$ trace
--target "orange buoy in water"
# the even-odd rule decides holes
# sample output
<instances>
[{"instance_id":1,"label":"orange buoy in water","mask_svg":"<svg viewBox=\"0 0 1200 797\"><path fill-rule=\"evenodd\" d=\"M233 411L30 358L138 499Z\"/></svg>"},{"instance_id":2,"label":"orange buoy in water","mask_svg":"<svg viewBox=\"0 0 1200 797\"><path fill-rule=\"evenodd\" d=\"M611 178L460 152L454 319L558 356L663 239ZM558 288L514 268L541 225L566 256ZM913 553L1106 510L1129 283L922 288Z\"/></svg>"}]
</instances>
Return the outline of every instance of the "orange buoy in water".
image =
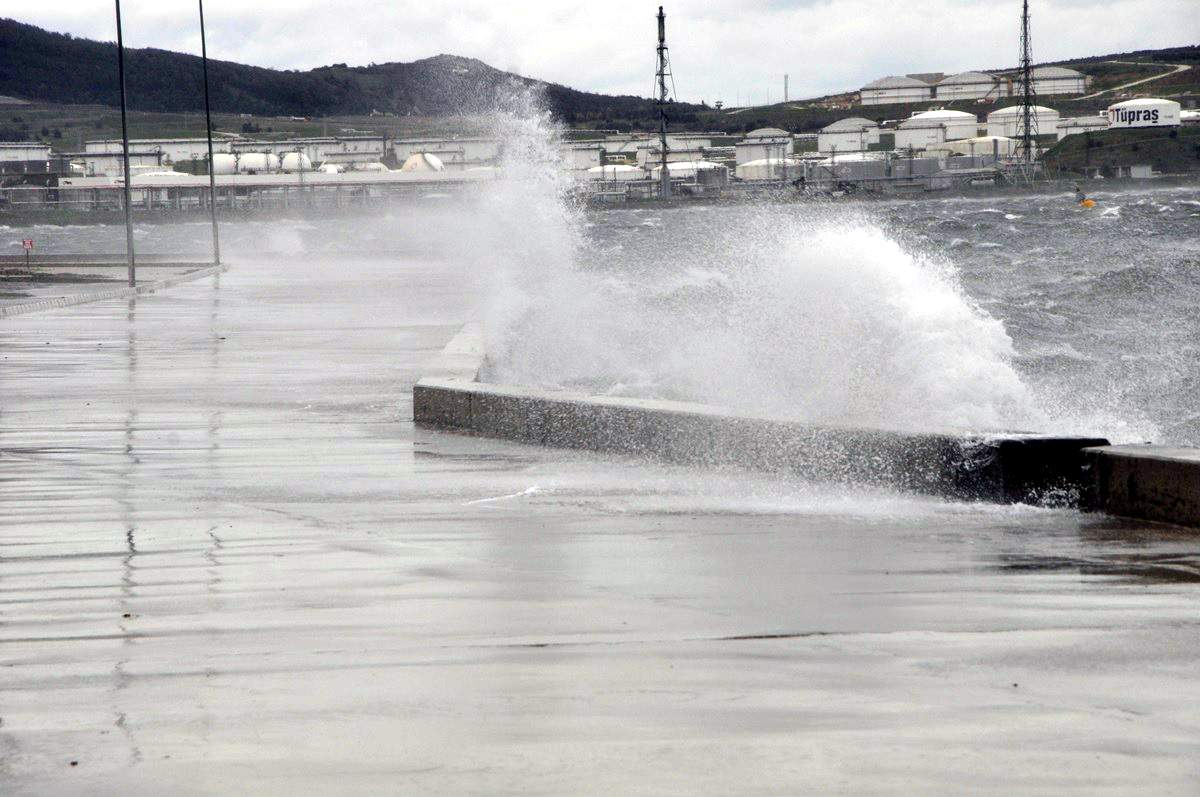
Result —
<instances>
[{"instance_id":1,"label":"orange buoy in water","mask_svg":"<svg viewBox=\"0 0 1200 797\"><path fill-rule=\"evenodd\" d=\"M1089 209L1095 207L1096 203L1093 199L1084 199L1079 203L1082 208Z\"/></svg>"}]
</instances>

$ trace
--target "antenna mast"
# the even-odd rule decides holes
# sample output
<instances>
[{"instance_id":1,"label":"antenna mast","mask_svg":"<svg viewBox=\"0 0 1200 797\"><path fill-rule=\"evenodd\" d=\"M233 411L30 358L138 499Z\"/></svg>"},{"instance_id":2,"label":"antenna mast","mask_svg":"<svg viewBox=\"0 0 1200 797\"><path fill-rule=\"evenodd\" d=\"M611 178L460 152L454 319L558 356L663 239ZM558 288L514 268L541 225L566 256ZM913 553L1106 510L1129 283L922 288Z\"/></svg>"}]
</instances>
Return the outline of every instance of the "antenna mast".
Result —
<instances>
[{"instance_id":1,"label":"antenna mast","mask_svg":"<svg viewBox=\"0 0 1200 797\"><path fill-rule=\"evenodd\" d=\"M1036 102L1033 83L1033 64L1031 51L1029 1L1023 0L1021 31L1021 50L1020 61L1022 104L1018 120L1018 146L1019 152L1026 164L1033 164L1038 133L1036 116L1034 109Z\"/></svg>"},{"instance_id":2,"label":"antenna mast","mask_svg":"<svg viewBox=\"0 0 1200 797\"><path fill-rule=\"evenodd\" d=\"M668 168L667 120L666 108L668 99L667 82L670 72L668 49L666 43L666 34L665 13L660 5L657 16L658 29L657 68L656 74L658 93L657 103L659 107L661 167L661 195L665 198L671 195L670 178Z\"/></svg>"}]
</instances>

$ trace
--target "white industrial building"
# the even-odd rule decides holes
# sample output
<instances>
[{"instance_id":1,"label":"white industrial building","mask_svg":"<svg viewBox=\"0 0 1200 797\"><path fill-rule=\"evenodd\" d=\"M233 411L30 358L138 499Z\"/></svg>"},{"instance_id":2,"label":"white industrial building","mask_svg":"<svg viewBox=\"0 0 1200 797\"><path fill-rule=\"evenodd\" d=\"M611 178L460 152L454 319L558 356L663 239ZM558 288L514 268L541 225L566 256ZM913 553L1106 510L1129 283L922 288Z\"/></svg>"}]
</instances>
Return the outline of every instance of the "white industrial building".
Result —
<instances>
[{"instance_id":1,"label":"white industrial building","mask_svg":"<svg viewBox=\"0 0 1200 797\"><path fill-rule=\"evenodd\" d=\"M93 152L73 153L68 156L71 162L81 164L84 177L122 177L124 172L122 155L118 147L118 152ZM163 165L163 153L159 150L136 150L131 148L129 155L130 170L135 174L140 170L151 169L160 169Z\"/></svg>"},{"instance_id":2,"label":"white industrial building","mask_svg":"<svg viewBox=\"0 0 1200 797\"><path fill-rule=\"evenodd\" d=\"M704 159L704 150L700 148L693 148L673 147L669 146L667 157L667 163L699 161ZM661 164L662 158L659 143L655 142L651 145L640 147L637 152L637 166L644 168L652 168L656 164Z\"/></svg>"},{"instance_id":3,"label":"white industrial building","mask_svg":"<svg viewBox=\"0 0 1200 797\"><path fill-rule=\"evenodd\" d=\"M313 145L303 152L315 163L358 164L377 163L383 159L387 152L387 139L383 136L354 135L302 140L309 142Z\"/></svg>"},{"instance_id":4,"label":"white industrial building","mask_svg":"<svg viewBox=\"0 0 1200 797\"><path fill-rule=\"evenodd\" d=\"M1070 95L1086 93L1090 83L1090 78L1075 70L1057 66L1043 66L1032 69L1033 85L1034 96ZM1011 96L1023 96L1022 78L1018 75L1013 77Z\"/></svg>"},{"instance_id":5,"label":"white industrial building","mask_svg":"<svg viewBox=\"0 0 1200 797\"><path fill-rule=\"evenodd\" d=\"M323 137L276 140L257 140L213 138L214 155L218 153L244 154L248 153L273 154L282 157L289 153L305 157L312 163L355 163L378 162L386 152L386 142L382 136L351 136L347 137ZM208 146L206 138L156 138L130 140L131 151L158 151L162 155L161 164L167 166L189 161L208 161ZM85 154L119 154L122 147L121 140L98 140L85 142Z\"/></svg>"},{"instance_id":6,"label":"white industrial building","mask_svg":"<svg viewBox=\"0 0 1200 797\"><path fill-rule=\"evenodd\" d=\"M877 145L881 139L879 125L872 120L861 117L852 117L833 122L822 129L817 136L817 151L825 153L832 152L865 151L872 145Z\"/></svg>"},{"instance_id":7,"label":"white industrial building","mask_svg":"<svg viewBox=\"0 0 1200 797\"><path fill-rule=\"evenodd\" d=\"M649 135L638 133L622 134L610 135L598 140L604 151L605 161L622 160L637 160L637 154L642 145L649 145L650 139Z\"/></svg>"},{"instance_id":8,"label":"white industrial building","mask_svg":"<svg viewBox=\"0 0 1200 797\"><path fill-rule=\"evenodd\" d=\"M425 153L436 155L448 170L459 171L478 166L494 165L502 152L499 140L488 138L422 138L420 139L401 139L393 142L393 151L397 161L403 163L412 155Z\"/></svg>"},{"instance_id":9,"label":"white industrial building","mask_svg":"<svg viewBox=\"0 0 1200 797\"><path fill-rule=\"evenodd\" d=\"M711 147L711 137L701 134L684 134L667 134L668 162L703 160L705 150ZM661 145L658 137L649 137L636 143L636 160L639 166L661 162Z\"/></svg>"},{"instance_id":10,"label":"white industrial building","mask_svg":"<svg viewBox=\"0 0 1200 797\"><path fill-rule=\"evenodd\" d=\"M926 149L926 155L945 157L954 155L973 156L994 156L998 158L1010 157L1015 153L1018 142L1010 137L990 135L949 141L931 146Z\"/></svg>"},{"instance_id":11,"label":"white industrial building","mask_svg":"<svg viewBox=\"0 0 1200 797\"><path fill-rule=\"evenodd\" d=\"M700 172L713 172L717 174L723 174L727 178L728 170L724 165L702 160L678 161L674 162L668 161L667 167L669 176L675 179L692 179L697 178ZM657 180L661 178L662 165L653 168L651 172L651 178Z\"/></svg>"},{"instance_id":12,"label":"white industrial building","mask_svg":"<svg viewBox=\"0 0 1200 797\"><path fill-rule=\"evenodd\" d=\"M736 162L739 165L761 160L780 160L793 154L793 136L786 131L778 128L760 128L747 133L743 140L735 144Z\"/></svg>"},{"instance_id":13,"label":"white industrial building","mask_svg":"<svg viewBox=\"0 0 1200 797\"><path fill-rule=\"evenodd\" d=\"M745 181L786 180L801 173L802 161L796 158L789 157L781 159L764 159L741 163L736 166L735 173L737 178Z\"/></svg>"},{"instance_id":14,"label":"white industrial building","mask_svg":"<svg viewBox=\"0 0 1200 797\"><path fill-rule=\"evenodd\" d=\"M297 153L306 157L314 164L329 163L345 164L378 162L386 154L386 139L381 136L346 136L342 137L317 137L276 140L235 140L229 143L229 151L236 153L269 153L282 157L289 153Z\"/></svg>"},{"instance_id":15,"label":"white industrial building","mask_svg":"<svg viewBox=\"0 0 1200 797\"><path fill-rule=\"evenodd\" d=\"M860 90L860 104L865 106L891 104L924 102L932 99L932 85L926 81L907 76L888 76L869 83Z\"/></svg>"},{"instance_id":16,"label":"white industrial building","mask_svg":"<svg viewBox=\"0 0 1200 797\"><path fill-rule=\"evenodd\" d=\"M712 146L711 136L703 134L681 133L667 133L667 143L669 149L677 149L703 150ZM657 137L651 137L657 147Z\"/></svg>"},{"instance_id":17,"label":"white industrial building","mask_svg":"<svg viewBox=\"0 0 1200 797\"><path fill-rule=\"evenodd\" d=\"M1097 131L1107 129L1109 125L1107 115L1094 115L1083 117L1063 118L1059 120L1056 130L1058 141L1070 135Z\"/></svg>"},{"instance_id":18,"label":"white industrial building","mask_svg":"<svg viewBox=\"0 0 1200 797\"><path fill-rule=\"evenodd\" d=\"M987 135L991 136L1018 137L1023 118L1023 105L1015 105L993 111L987 115ZM1059 112L1048 107L1033 105L1030 109L1031 123L1036 135L1048 135L1057 133L1060 116Z\"/></svg>"},{"instance_id":19,"label":"white industrial building","mask_svg":"<svg viewBox=\"0 0 1200 797\"><path fill-rule=\"evenodd\" d=\"M1181 123L1181 104L1175 101L1155 98L1140 98L1117 103L1108 107L1106 113L1110 128L1179 127Z\"/></svg>"},{"instance_id":20,"label":"white industrial building","mask_svg":"<svg viewBox=\"0 0 1200 797\"><path fill-rule=\"evenodd\" d=\"M208 155L208 144L206 138L150 138L146 139L130 139L129 144L131 151L158 151L162 155L161 164L169 166L176 163L194 160L207 161ZM120 153L122 149L122 141L118 139L86 141L84 147L85 153L105 154ZM213 138L213 152L231 152L230 139Z\"/></svg>"},{"instance_id":21,"label":"white industrial building","mask_svg":"<svg viewBox=\"0 0 1200 797\"><path fill-rule=\"evenodd\" d=\"M46 162L51 158L51 146L35 142L1 142L0 147L0 162L12 163L17 162L31 162L35 161Z\"/></svg>"},{"instance_id":22,"label":"white industrial building","mask_svg":"<svg viewBox=\"0 0 1200 797\"><path fill-rule=\"evenodd\" d=\"M610 182L621 182L642 180L649 179L646 171L638 167L625 164L611 164L613 165L595 166L587 169L587 178L594 180L600 180Z\"/></svg>"},{"instance_id":23,"label":"white industrial building","mask_svg":"<svg viewBox=\"0 0 1200 797\"><path fill-rule=\"evenodd\" d=\"M931 98L940 101L987 99L995 99L999 97L1003 87L998 79L992 75L980 72L968 71L943 78L931 88Z\"/></svg>"},{"instance_id":24,"label":"white industrial building","mask_svg":"<svg viewBox=\"0 0 1200 797\"><path fill-rule=\"evenodd\" d=\"M953 140L973 138L978 135L978 120L974 115L965 112L939 109L914 114L899 125L895 133L895 149L900 150L923 150L929 146Z\"/></svg>"},{"instance_id":25,"label":"white industrial building","mask_svg":"<svg viewBox=\"0 0 1200 797\"><path fill-rule=\"evenodd\" d=\"M602 165L604 152L602 146L596 142L572 142L563 144L559 147L563 169L574 172L583 172Z\"/></svg>"}]
</instances>

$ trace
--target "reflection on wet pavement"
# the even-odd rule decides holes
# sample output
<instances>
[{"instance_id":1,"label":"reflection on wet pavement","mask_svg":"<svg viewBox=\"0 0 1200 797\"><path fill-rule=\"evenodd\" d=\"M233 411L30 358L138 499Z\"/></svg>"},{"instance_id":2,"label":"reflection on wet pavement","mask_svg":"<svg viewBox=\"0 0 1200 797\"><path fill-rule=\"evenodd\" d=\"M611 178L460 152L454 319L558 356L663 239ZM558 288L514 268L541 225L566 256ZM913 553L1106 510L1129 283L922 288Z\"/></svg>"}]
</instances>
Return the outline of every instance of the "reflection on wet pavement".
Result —
<instances>
[{"instance_id":1,"label":"reflection on wet pavement","mask_svg":"<svg viewBox=\"0 0 1200 797\"><path fill-rule=\"evenodd\" d=\"M412 428L409 386L467 313L450 269L434 260L247 261L225 275L134 302L108 302L8 320L0 328L0 783L5 793L751 791L1187 792L1200 772L1200 712L1195 711L1197 537L1183 530L1026 507L968 505L548 451Z\"/></svg>"}]
</instances>

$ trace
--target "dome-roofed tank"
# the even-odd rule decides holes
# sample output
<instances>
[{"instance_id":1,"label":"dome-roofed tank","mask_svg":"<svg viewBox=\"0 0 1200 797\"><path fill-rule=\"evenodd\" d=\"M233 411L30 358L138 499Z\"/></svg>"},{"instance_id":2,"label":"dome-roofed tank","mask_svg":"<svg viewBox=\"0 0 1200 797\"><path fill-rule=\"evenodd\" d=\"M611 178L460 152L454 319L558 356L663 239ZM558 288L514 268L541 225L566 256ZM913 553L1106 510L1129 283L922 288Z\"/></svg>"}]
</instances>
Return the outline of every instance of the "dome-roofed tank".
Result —
<instances>
[{"instance_id":1,"label":"dome-roofed tank","mask_svg":"<svg viewBox=\"0 0 1200 797\"><path fill-rule=\"evenodd\" d=\"M228 153L215 153L213 157L213 173L216 175L232 175L238 173L238 160L236 155Z\"/></svg>"},{"instance_id":2,"label":"dome-roofed tank","mask_svg":"<svg viewBox=\"0 0 1200 797\"><path fill-rule=\"evenodd\" d=\"M400 170L405 172L424 171L444 171L445 167L441 159L431 153L414 153L408 157L402 165Z\"/></svg>"},{"instance_id":3,"label":"dome-roofed tank","mask_svg":"<svg viewBox=\"0 0 1200 797\"><path fill-rule=\"evenodd\" d=\"M251 152L241 154L237 162L238 172L244 174L250 174L271 173L279 171L280 163L279 157L272 153L261 153Z\"/></svg>"},{"instance_id":4,"label":"dome-roofed tank","mask_svg":"<svg viewBox=\"0 0 1200 797\"><path fill-rule=\"evenodd\" d=\"M1146 127L1179 126L1181 122L1181 104L1175 101L1157 98L1140 98L1117 103L1109 106L1106 113L1111 127Z\"/></svg>"},{"instance_id":5,"label":"dome-roofed tank","mask_svg":"<svg viewBox=\"0 0 1200 797\"><path fill-rule=\"evenodd\" d=\"M308 155L301 152L288 152L283 155L280 164L281 170L286 173L290 173L313 170L313 165L311 160Z\"/></svg>"},{"instance_id":6,"label":"dome-roofed tank","mask_svg":"<svg viewBox=\"0 0 1200 797\"><path fill-rule=\"evenodd\" d=\"M590 167L587 171L588 179L611 181L621 181L642 180L647 178L646 172L639 167L623 164L610 164L608 165Z\"/></svg>"}]
</instances>

